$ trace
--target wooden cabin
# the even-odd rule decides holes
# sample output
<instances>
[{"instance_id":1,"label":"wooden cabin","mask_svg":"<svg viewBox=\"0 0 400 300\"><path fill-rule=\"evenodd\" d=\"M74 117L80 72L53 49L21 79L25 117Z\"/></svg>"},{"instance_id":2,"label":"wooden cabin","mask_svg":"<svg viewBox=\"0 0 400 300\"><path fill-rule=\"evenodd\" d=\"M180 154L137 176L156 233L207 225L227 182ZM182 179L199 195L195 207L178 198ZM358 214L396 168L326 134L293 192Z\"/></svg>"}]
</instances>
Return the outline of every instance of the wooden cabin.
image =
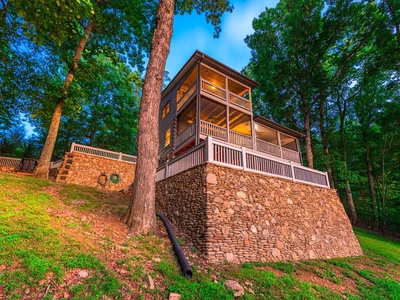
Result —
<instances>
[{"instance_id":1,"label":"wooden cabin","mask_svg":"<svg viewBox=\"0 0 400 300\"><path fill-rule=\"evenodd\" d=\"M202 142L207 137L211 137L216 140L253 150L285 161L290 161L297 164L301 164L301 156L298 139L303 135L291 129L274 122L268 118L253 115L251 93L252 89L256 87L258 83L201 52L197 50L164 90L162 96L159 118L159 161L160 165L176 157Z\"/></svg>"}]
</instances>

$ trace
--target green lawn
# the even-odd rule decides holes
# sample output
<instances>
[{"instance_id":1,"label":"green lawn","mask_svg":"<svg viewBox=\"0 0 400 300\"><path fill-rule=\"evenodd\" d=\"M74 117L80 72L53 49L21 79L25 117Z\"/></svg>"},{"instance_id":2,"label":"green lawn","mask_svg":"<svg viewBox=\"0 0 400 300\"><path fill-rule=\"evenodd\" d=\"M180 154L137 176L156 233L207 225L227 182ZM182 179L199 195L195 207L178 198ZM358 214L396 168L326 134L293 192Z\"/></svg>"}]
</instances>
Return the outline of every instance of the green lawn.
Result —
<instances>
[{"instance_id":1,"label":"green lawn","mask_svg":"<svg viewBox=\"0 0 400 300\"><path fill-rule=\"evenodd\" d=\"M182 277L167 239L152 236L138 237L127 236L128 232L119 221L128 200L115 193L103 193L91 188L56 184L49 181L0 173L0 299L166 299L171 291L181 294L183 299L234 299L233 292L226 289L223 283L226 279L238 281L245 289L244 299L400 299L400 243L361 229L354 229L366 256L362 257L312 261L271 263L249 263L238 266L232 265L210 265L196 258L192 258L194 275L191 280ZM154 279L155 288L150 290L145 279L147 273Z\"/></svg>"}]
</instances>

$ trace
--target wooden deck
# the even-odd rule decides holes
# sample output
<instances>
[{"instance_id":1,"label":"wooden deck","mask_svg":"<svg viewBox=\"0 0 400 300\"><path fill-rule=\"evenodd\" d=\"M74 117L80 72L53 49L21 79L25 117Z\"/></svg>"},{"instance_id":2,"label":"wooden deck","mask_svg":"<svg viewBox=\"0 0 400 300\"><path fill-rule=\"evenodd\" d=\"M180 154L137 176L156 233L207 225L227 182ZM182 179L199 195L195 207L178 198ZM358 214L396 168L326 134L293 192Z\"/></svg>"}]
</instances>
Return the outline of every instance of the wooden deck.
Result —
<instances>
[{"instance_id":1,"label":"wooden deck","mask_svg":"<svg viewBox=\"0 0 400 300\"><path fill-rule=\"evenodd\" d=\"M239 147L216 140L211 137L207 137L205 141L195 146L186 152L166 163L158 168L157 173L156 181L160 181L203 163L209 162L228 167L241 169L247 171L288 179L294 181L322 187L329 188L329 182L327 173L316 170L266 154L252 150L243 147Z\"/></svg>"}]
</instances>

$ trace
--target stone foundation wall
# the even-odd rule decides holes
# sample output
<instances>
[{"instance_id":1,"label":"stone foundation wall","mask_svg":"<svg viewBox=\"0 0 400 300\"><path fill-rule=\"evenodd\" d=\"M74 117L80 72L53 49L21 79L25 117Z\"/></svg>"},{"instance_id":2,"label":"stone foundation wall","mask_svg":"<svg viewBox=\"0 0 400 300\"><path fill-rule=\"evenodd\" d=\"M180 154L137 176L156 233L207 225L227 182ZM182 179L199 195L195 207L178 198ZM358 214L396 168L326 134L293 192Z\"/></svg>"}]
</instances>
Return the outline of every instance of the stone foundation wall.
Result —
<instances>
[{"instance_id":1,"label":"stone foundation wall","mask_svg":"<svg viewBox=\"0 0 400 300\"><path fill-rule=\"evenodd\" d=\"M191 237L195 247L204 253L206 252L206 242L205 237L207 222L207 214L208 210L207 205L206 182L204 177L206 165L201 165L166 179L156 184L156 211L162 212L166 216L169 221Z\"/></svg>"},{"instance_id":2,"label":"stone foundation wall","mask_svg":"<svg viewBox=\"0 0 400 300\"><path fill-rule=\"evenodd\" d=\"M121 190L126 188L132 184L135 176L136 164L124 161L120 161L86 154L77 152L66 153L63 159L63 163L58 172L56 182L65 183L71 183L88 186L92 186L100 189L111 190ZM99 176L104 173L108 177L105 186L99 185ZM120 177L120 181L117 183L112 183L109 176L114 173L118 173Z\"/></svg>"},{"instance_id":3,"label":"stone foundation wall","mask_svg":"<svg viewBox=\"0 0 400 300\"><path fill-rule=\"evenodd\" d=\"M335 190L312 186L274 177L208 164L199 166L157 183L157 205L179 228L191 235L197 248L204 252L212 263L226 261L240 263L248 261L278 261L341 257L362 255L362 251L354 234L349 220Z\"/></svg>"}]
</instances>

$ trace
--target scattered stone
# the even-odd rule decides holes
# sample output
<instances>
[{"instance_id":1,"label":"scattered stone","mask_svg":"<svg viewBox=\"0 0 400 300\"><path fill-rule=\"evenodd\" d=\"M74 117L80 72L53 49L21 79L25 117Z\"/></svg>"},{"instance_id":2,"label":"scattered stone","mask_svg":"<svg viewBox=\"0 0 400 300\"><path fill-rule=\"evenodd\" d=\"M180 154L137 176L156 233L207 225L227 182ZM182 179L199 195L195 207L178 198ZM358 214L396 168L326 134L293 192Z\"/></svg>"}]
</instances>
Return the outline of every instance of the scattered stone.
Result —
<instances>
[{"instance_id":1,"label":"scattered stone","mask_svg":"<svg viewBox=\"0 0 400 300\"><path fill-rule=\"evenodd\" d=\"M148 287L149 290L154 290L155 286L154 287L154 282L152 278L148 273L146 276L146 280Z\"/></svg>"},{"instance_id":2,"label":"scattered stone","mask_svg":"<svg viewBox=\"0 0 400 300\"><path fill-rule=\"evenodd\" d=\"M77 277L83 278L87 278L89 274L88 271L84 270L80 270L77 275L79 276Z\"/></svg>"},{"instance_id":3,"label":"scattered stone","mask_svg":"<svg viewBox=\"0 0 400 300\"><path fill-rule=\"evenodd\" d=\"M257 228L253 225L252 224L250 228L251 232L256 233L257 233Z\"/></svg>"},{"instance_id":4,"label":"scattered stone","mask_svg":"<svg viewBox=\"0 0 400 300\"><path fill-rule=\"evenodd\" d=\"M168 299L171 300L179 300L181 297L181 295L177 293L172 293L170 294Z\"/></svg>"},{"instance_id":5,"label":"scattered stone","mask_svg":"<svg viewBox=\"0 0 400 300\"><path fill-rule=\"evenodd\" d=\"M162 261L161 260L159 257L156 257L152 259L153 261L158 263Z\"/></svg>"},{"instance_id":6,"label":"scattered stone","mask_svg":"<svg viewBox=\"0 0 400 300\"><path fill-rule=\"evenodd\" d=\"M129 273L130 272L124 269L119 269L118 272L120 275L124 275Z\"/></svg>"},{"instance_id":7,"label":"scattered stone","mask_svg":"<svg viewBox=\"0 0 400 300\"><path fill-rule=\"evenodd\" d=\"M242 297L240 296L244 295L244 289L237 281L231 280L226 280L224 283L224 284L227 288L232 290L235 291L234 296L237 297Z\"/></svg>"}]
</instances>

